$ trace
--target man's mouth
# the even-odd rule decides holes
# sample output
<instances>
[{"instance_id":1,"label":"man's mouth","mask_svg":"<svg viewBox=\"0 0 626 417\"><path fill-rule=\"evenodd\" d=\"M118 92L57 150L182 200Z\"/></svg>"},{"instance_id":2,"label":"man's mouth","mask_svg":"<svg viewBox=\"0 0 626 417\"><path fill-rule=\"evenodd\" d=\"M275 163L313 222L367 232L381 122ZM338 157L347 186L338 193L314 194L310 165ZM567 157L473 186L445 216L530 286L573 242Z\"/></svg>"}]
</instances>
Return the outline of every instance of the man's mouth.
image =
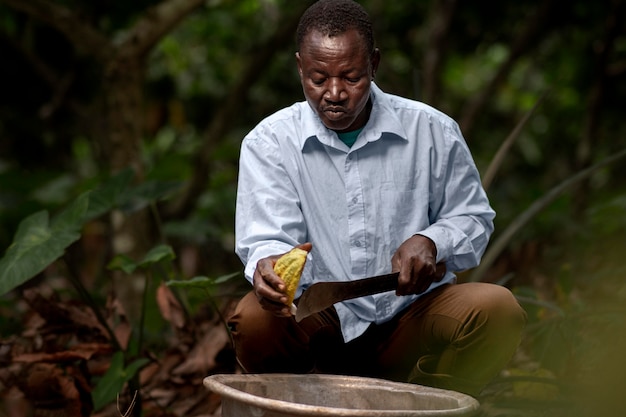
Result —
<instances>
[{"instance_id":1,"label":"man's mouth","mask_svg":"<svg viewBox=\"0 0 626 417\"><path fill-rule=\"evenodd\" d=\"M324 114L330 119L337 119L343 117L346 113L345 109L344 109L340 107L327 107L323 109Z\"/></svg>"}]
</instances>

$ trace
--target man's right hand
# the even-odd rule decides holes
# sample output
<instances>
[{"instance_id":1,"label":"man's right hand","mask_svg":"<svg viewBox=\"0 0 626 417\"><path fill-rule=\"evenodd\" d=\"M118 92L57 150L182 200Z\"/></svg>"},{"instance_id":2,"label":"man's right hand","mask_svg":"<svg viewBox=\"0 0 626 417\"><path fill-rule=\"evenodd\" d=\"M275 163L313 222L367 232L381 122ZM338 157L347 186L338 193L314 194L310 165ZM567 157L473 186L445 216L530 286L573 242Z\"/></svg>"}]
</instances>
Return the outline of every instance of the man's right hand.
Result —
<instances>
[{"instance_id":1,"label":"man's right hand","mask_svg":"<svg viewBox=\"0 0 626 417\"><path fill-rule=\"evenodd\" d=\"M421 294L428 289L433 282L438 282L442 280L446 273L446 266L444 262L436 263L437 251L435 243L427 237L417 234L404 241L392 257L392 271L399 271L397 295Z\"/></svg>"},{"instance_id":2,"label":"man's right hand","mask_svg":"<svg viewBox=\"0 0 626 417\"><path fill-rule=\"evenodd\" d=\"M272 255L258 261L253 277L253 290L257 298L263 309L271 312L277 316L284 317L291 317L291 306L285 305L288 299L285 293L285 283L274 271L274 266L276 262L282 255ZM296 247L309 251L311 250L311 243L304 243Z\"/></svg>"}]
</instances>

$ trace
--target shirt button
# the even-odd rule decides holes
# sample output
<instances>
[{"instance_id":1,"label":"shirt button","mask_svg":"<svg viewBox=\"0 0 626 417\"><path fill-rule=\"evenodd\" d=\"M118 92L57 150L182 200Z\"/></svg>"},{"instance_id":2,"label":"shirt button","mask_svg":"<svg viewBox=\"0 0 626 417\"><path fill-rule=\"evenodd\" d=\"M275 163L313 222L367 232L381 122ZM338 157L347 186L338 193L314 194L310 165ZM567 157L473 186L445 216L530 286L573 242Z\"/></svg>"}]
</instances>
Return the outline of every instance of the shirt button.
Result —
<instances>
[{"instance_id":1,"label":"shirt button","mask_svg":"<svg viewBox=\"0 0 626 417\"><path fill-rule=\"evenodd\" d=\"M359 241L355 241L354 245L357 247L361 247L361 242Z\"/></svg>"},{"instance_id":2,"label":"shirt button","mask_svg":"<svg viewBox=\"0 0 626 417\"><path fill-rule=\"evenodd\" d=\"M352 200L352 203L355 204L358 202L358 198L356 197L355 196Z\"/></svg>"}]
</instances>

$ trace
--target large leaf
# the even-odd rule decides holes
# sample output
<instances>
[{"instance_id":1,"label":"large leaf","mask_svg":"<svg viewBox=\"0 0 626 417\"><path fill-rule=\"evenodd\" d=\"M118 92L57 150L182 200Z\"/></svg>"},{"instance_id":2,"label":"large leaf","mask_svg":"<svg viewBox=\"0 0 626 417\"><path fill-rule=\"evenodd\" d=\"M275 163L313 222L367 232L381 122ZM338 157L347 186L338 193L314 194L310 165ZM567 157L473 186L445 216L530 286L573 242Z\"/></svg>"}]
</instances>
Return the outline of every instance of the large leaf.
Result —
<instances>
[{"instance_id":1,"label":"large leaf","mask_svg":"<svg viewBox=\"0 0 626 417\"><path fill-rule=\"evenodd\" d=\"M85 221L96 218L111 210L114 207L119 204L120 196L124 194L128 189L132 181L134 174L133 169L126 169L108 179L90 193L88 212L85 213Z\"/></svg>"},{"instance_id":2,"label":"large leaf","mask_svg":"<svg viewBox=\"0 0 626 417\"><path fill-rule=\"evenodd\" d=\"M63 255L66 248L80 238L80 230L82 226L84 217L88 207L89 192L83 194L50 222L48 212L42 211L33 214L20 222L13 242L6 251L5 255L0 261L0 295L7 293L42 271L50 264Z\"/></svg>"},{"instance_id":3,"label":"large leaf","mask_svg":"<svg viewBox=\"0 0 626 417\"><path fill-rule=\"evenodd\" d=\"M64 254L66 248L80 238L80 231L86 222L100 216L121 205L128 205L128 201L138 196L145 199L155 199L171 193L174 188L172 183L151 183L146 186L130 187L134 174L130 168L111 177L94 190L84 193L50 221L48 211L40 211L26 218L20 223L13 242L0 261L0 295L5 294L35 276ZM110 266L130 272L139 266L164 259L174 259L173 251L169 248L157 247L139 264L134 264L130 259L118 259Z\"/></svg>"},{"instance_id":4,"label":"large leaf","mask_svg":"<svg viewBox=\"0 0 626 417\"><path fill-rule=\"evenodd\" d=\"M85 215L85 221L91 220L108 212L117 207L125 211L135 211L145 207L152 202L159 200L170 195L181 187L181 183L172 181L148 181L133 186L134 171L128 168L109 178L91 192L89 202L89 207L88 211Z\"/></svg>"},{"instance_id":5,"label":"large leaf","mask_svg":"<svg viewBox=\"0 0 626 417\"><path fill-rule=\"evenodd\" d=\"M153 202L160 200L169 196L182 187L182 183L178 181L158 181L154 180L144 182L126 190L119 198L118 204L121 209L127 212L133 212L144 208Z\"/></svg>"},{"instance_id":6,"label":"large leaf","mask_svg":"<svg viewBox=\"0 0 626 417\"><path fill-rule=\"evenodd\" d=\"M109 368L93 390L92 395L95 411L99 410L104 406L112 402L123 389L125 383L129 381L149 360L145 358L138 359L131 363L128 367L124 367L124 361L123 352L116 352L112 358Z\"/></svg>"}]
</instances>

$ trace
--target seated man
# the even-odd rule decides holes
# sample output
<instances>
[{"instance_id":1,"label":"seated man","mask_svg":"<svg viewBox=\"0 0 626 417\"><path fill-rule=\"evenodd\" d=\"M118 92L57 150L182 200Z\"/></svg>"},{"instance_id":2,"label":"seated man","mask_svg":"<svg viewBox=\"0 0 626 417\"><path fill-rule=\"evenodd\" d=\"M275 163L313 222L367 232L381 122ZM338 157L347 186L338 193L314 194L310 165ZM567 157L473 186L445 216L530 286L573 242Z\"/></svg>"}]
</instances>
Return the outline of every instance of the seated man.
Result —
<instances>
[{"instance_id":1,"label":"seated man","mask_svg":"<svg viewBox=\"0 0 626 417\"><path fill-rule=\"evenodd\" d=\"M518 346L526 315L509 290L501 286L484 283L457 284L454 272L477 266L493 230L494 217L472 157L457 124L446 115L422 103L385 93L373 81L380 59L369 16L359 4L351 0L319 0L302 15L297 32L296 60L305 99L266 118L245 137L241 150L236 219L236 252L245 264L245 275L254 289L242 299L230 321L238 360L246 372L332 373L376 377L455 390L475 396L505 366ZM301 279L299 293L317 281L352 280L399 270L398 290L345 301L296 323L286 302L285 285L272 269L277 258L297 245L311 251Z\"/></svg>"}]
</instances>

